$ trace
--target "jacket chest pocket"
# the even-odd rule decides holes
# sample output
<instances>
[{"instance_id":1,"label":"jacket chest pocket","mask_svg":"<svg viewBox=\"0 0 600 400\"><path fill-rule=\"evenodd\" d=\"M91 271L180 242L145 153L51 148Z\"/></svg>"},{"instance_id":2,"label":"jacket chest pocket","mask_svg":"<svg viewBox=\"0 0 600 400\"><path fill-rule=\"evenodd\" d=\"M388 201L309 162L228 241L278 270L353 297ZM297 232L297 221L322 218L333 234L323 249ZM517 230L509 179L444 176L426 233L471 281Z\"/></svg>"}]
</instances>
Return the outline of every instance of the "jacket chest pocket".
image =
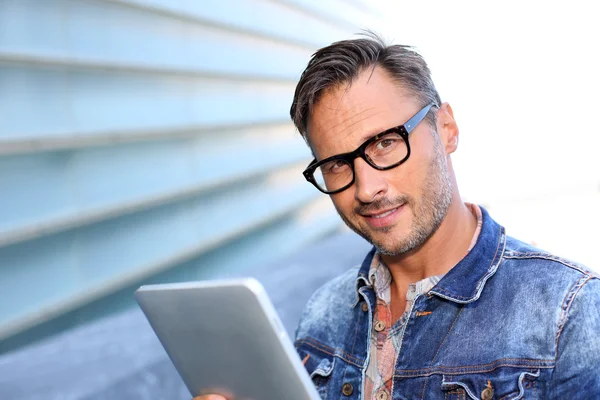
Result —
<instances>
[{"instance_id":1,"label":"jacket chest pocket","mask_svg":"<svg viewBox=\"0 0 600 400\"><path fill-rule=\"evenodd\" d=\"M335 358L333 361L328 359L322 359L317 368L310 373L311 380L312 380L318 392L322 399L326 399L326 396L334 367Z\"/></svg>"},{"instance_id":2,"label":"jacket chest pocket","mask_svg":"<svg viewBox=\"0 0 600 400\"><path fill-rule=\"evenodd\" d=\"M303 361L306 369L321 398L326 399L335 362L335 357L329 355L325 355L320 352L312 351L307 351L304 349L297 349Z\"/></svg>"},{"instance_id":3,"label":"jacket chest pocket","mask_svg":"<svg viewBox=\"0 0 600 400\"><path fill-rule=\"evenodd\" d=\"M445 400L517 400L521 399L525 400L538 399L538 393L536 389L536 378L540 375L540 370L524 370L504 368L488 373L479 373L455 375L443 375L442 388Z\"/></svg>"}]
</instances>

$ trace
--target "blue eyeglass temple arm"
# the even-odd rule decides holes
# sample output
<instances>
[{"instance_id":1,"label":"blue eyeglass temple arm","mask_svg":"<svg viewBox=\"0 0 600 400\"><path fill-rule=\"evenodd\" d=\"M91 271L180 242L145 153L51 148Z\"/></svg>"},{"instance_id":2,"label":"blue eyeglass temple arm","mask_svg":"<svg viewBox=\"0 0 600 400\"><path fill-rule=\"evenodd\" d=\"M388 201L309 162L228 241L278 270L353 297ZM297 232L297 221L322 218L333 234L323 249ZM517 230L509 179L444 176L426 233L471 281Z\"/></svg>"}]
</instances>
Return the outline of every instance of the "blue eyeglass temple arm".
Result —
<instances>
[{"instance_id":1,"label":"blue eyeglass temple arm","mask_svg":"<svg viewBox=\"0 0 600 400\"><path fill-rule=\"evenodd\" d=\"M407 133L410 133L415 126L419 124L429 111L431 107L435 105L434 103L430 103L430 104L426 106L420 111L407 121L404 125L405 129L406 129Z\"/></svg>"}]
</instances>

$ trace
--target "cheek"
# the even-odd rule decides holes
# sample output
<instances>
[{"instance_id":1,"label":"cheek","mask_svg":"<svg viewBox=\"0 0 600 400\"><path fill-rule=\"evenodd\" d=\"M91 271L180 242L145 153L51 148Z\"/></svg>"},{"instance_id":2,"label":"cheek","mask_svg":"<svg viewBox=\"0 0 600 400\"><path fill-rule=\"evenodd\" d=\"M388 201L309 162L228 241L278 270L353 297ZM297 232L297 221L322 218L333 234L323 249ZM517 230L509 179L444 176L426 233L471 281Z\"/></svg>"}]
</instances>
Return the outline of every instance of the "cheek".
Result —
<instances>
[{"instance_id":1,"label":"cheek","mask_svg":"<svg viewBox=\"0 0 600 400\"><path fill-rule=\"evenodd\" d=\"M423 184L427 179L427 175L430 169L429 166L435 157L435 153L429 143L420 143L412 151L411 156L407 162L401 165L396 169L389 171L392 172L387 178L391 186L398 192L407 194L420 195Z\"/></svg>"},{"instance_id":2,"label":"cheek","mask_svg":"<svg viewBox=\"0 0 600 400\"><path fill-rule=\"evenodd\" d=\"M353 186L341 193L331 196L331 199L338 213L342 214L346 216L350 216L354 207L354 203Z\"/></svg>"},{"instance_id":3,"label":"cheek","mask_svg":"<svg viewBox=\"0 0 600 400\"><path fill-rule=\"evenodd\" d=\"M392 198L399 195L418 195L417 191L419 190L420 182L423 178L421 172L422 168L418 163L414 162L408 162L391 171L390 170L386 180L388 184L387 193L387 197ZM417 160L409 160L413 161Z\"/></svg>"}]
</instances>

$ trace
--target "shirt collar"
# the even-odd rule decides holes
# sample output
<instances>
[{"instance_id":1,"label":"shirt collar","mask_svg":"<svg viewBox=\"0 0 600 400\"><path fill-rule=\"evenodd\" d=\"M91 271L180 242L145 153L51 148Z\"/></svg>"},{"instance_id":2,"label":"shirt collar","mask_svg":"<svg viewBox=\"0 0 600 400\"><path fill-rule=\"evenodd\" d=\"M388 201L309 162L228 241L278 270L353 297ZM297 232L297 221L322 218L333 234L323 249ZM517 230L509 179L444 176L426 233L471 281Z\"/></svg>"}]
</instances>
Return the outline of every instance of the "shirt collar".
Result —
<instances>
[{"instance_id":1,"label":"shirt collar","mask_svg":"<svg viewBox=\"0 0 600 400\"><path fill-rule=\"evenodd\" d=\"M473 247L461 261L446 273L442 279L428 293L459 303L469 303L478 299L487 280L496 272L504 251L506 240L505 229L494 221L483 207L479 207L481 211L481 230ZM358 299L358 289L366 285L371 286L369 279L369 271L377 249L373 247L364 260L358 272L356 287Z\"/></svg>"}]
</instances>

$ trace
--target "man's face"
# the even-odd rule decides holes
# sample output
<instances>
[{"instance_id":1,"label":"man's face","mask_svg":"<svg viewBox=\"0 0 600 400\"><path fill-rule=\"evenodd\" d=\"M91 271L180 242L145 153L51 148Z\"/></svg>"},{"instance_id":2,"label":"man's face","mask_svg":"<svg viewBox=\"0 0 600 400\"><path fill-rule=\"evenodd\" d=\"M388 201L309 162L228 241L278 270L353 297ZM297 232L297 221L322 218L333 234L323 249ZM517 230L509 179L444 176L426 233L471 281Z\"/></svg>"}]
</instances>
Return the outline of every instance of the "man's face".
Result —
<instances>
[{"instance_id":1,"label":"man's face","mask_svg":"<svg viewBox=\"0 0 600 400\"><path fill-rule=\"evenodd\" d=\"M409 140L411 151L410 158L398 167L385 171L377 171L360 158L354 160L355 184L338 194L330 195L339 214L348 226L376 246L381 253L392 256L403 254L420 246L435 232L446 214L452 199L452 182L448 169L446 147L427 122L423 121L410 133ZM308 124L309 140L318 160L342 153L353 151L367 139L387 129L403 124L423 107L413 96L393 82L387 73L381 68L376 68L371 75L371 70L364 71L349 87L345 85L324 93L314 108Z\"/></svg>"}]
</instances>

